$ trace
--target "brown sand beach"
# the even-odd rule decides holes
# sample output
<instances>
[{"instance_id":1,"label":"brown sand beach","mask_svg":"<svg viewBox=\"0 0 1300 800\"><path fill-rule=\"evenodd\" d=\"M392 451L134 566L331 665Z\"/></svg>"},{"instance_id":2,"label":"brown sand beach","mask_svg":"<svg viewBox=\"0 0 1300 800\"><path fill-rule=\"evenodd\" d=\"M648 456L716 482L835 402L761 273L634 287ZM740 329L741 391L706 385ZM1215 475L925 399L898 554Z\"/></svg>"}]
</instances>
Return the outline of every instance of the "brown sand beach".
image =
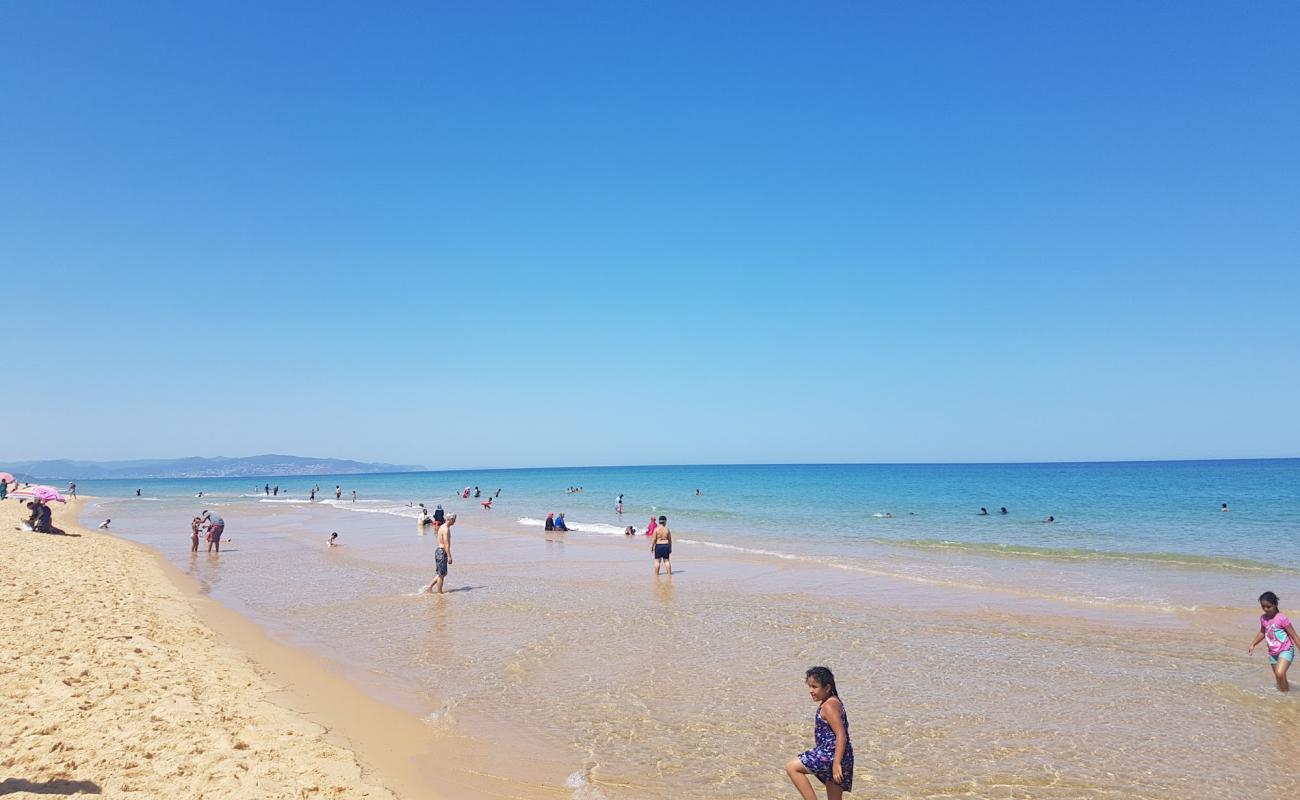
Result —
<instances>
[{"instance_id":1,"label":"brown sand beach","mask_svg":"<svg viewBox=\"0 0 1300 800\"><path fill-rule=\"evenodd\" d=\"M269 640L257 627L199 594L197 586L142 546L75 524L82 500L55 506L55 523L65 535L36 534L17 529L26 507L12 500L0 504L0 596L5 612L0 628L0 715L7 721L0 739L0 794L17 798L77 794L151 798L380 798L462 796L548 796L552 793L487 775L471 741L435 734L418 720L371 699L309 655Z\"/></svg>"},{"instance_id":2,"label":"brown sand beach","mask_svg":"<svg viewBox=\"0 0 1300 800\"><path fill-rule=\"evenodd\" d=\"M270 700L275 691L249 660L217 639L145 549L75 524L78 500L55 506L55 522L66 535L35 534L16 529L26 507L11 500L0 505L0 595L6 612L0 625L0 714L5 720L0 793L17 798L79 793L126 797L283 798L335 797L394 798L378 777L361 767L353 751L330 740L325 728Z\"/></svg>"}]
</instances>

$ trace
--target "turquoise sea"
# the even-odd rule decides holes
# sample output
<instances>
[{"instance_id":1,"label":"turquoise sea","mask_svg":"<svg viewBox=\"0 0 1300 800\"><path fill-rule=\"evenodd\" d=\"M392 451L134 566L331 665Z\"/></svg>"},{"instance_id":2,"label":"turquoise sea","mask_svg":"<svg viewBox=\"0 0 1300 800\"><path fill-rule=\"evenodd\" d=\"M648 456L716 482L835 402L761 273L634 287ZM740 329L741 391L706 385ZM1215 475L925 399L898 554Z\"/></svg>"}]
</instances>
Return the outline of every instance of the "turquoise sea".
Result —
<instances>
[{"instance_id":1,"label":"turquoise sea","mask_svg":"<svg viewBox=\"0 0 1300 800\"><path fill-rule=\"evenodd\" d=\"M281 500L302 501L313 486L323 489L318 499L332 501L335 484L344 487L348 510L411 515L407 502L442 503L463 487L479 487L484 497L502 490L493 510L514 519L539 521L549 512L564 512L571 526L590 533L619 534L627 524L643 529L651 514L667 514L675 530L703 534L723 542L775 545L796 538L803 547L830 554L875 541L919 548L966 548L1028 557L1131 558L1179 561L1204 559L1226 566L1292 568L1285 555L1300 546L1300 459L1272 460L1009 464L648 466L451 471L334 476L81 481L81 492L116 499L142 495L190 509L200 491L208 502L241 505ZM281 487L280 497L270 499L261 492L267 482ZM624 495L624 515L613 512L618 494Z\"/></svg>"}]
</instances>

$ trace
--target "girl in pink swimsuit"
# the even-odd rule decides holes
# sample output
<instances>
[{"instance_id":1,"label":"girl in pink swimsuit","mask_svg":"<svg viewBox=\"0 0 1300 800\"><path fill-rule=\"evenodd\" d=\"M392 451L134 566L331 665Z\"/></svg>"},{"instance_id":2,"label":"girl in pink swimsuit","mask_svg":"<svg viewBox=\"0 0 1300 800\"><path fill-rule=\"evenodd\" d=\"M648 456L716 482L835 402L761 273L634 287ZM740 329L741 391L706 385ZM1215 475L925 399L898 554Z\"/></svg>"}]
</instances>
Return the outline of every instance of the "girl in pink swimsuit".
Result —
<instances>
[{"instance_id":1,"label":"girl in pink swimsuit","mask_svg":"<svg viewBox=\"0 0 1300 800\"><path fill-rule=\"evenodd\" d=\"M1278 596L1269 590L1260 595L1259 602L1263 612L1260 618L1260 628L1254 639L1248 648L1248 656L1262 641L1267 644L1269 656L1278 690L1282 692L1289 692L1287 672L1296 654L1295 638L1296 634L1288 617L1280 611Z\"/></svg>"}]
</instances>

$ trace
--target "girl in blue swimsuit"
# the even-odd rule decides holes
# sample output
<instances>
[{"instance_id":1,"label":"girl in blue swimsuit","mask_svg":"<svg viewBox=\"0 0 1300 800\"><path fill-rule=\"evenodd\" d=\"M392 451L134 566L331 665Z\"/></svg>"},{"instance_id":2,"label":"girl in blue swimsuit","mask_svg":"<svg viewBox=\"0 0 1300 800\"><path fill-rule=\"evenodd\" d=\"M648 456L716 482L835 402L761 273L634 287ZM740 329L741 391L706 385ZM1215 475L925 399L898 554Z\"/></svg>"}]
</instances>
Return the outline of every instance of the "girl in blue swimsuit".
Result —
<instances>
[{"instance_id":1,"label":"girl in blue swimsuit","mask_svg":"<svg viewBox=\"0 0 1300 800\"><path fill-rule=\"evenodd\" d=\"M825 785L828 800L840 800L843 793L851 791L853 768L853 753L849 737L846 711L838 695L833 674L829 668L819 666L807 669L806 682L811 699L819 705L814 717L814 747L786 764L786 772L804 800L817 800L808 775L814 775Z\"/></svg>"}]
</instances>

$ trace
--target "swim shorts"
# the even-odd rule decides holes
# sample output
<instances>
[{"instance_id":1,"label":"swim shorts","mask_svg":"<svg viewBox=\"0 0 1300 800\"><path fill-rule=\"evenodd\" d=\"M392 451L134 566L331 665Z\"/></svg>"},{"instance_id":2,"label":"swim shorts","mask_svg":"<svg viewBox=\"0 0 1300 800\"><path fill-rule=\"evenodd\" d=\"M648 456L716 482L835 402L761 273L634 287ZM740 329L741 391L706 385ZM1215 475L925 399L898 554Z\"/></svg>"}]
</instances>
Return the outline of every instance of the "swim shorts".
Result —
<instances>
[{"instance_id":1,"label":"swim shorts","mask_svg":"<svg viewBox=\"0 0 1300 800\"><path fill-rule=\"evenodd\" d=\"M443 547L437 547L434 553L436 574L440 577L445 577L448 573L448 557L447 552Z\"/></svg>"},{"instance_id":2,"label":"swim shorts","mask_svg":"<svg viewBox=\"0 0 1300 800\"><path fill-rule=\"evenodd\" d=\"M657 560L670 558L671 548L671 544L665 543L657 543L654 548L654 558Z\"/></svg>"},{"instance_id":3,"label":"swim shorts","mask_svg":"<svg viewBox=\"0 0 1300 800\"><path fill-rule=\"evenodd\" d=\"M219 542L225 527L221 526L212 526L209 530L210 541Z\"/></svg>"},{"instance_id":4,"label":"swim shorts","mask_svg":"<svg viewBox=\"0 0 1300 800\"><path fill-rule=\"evenodd\" d=\"M1270 664L1277 664L1280 657L1290 663L1293 662L1295 655L1295 648L1291 647L1275 656L1271 655L1269 656Z\"/></svg>"}]
</instances>

